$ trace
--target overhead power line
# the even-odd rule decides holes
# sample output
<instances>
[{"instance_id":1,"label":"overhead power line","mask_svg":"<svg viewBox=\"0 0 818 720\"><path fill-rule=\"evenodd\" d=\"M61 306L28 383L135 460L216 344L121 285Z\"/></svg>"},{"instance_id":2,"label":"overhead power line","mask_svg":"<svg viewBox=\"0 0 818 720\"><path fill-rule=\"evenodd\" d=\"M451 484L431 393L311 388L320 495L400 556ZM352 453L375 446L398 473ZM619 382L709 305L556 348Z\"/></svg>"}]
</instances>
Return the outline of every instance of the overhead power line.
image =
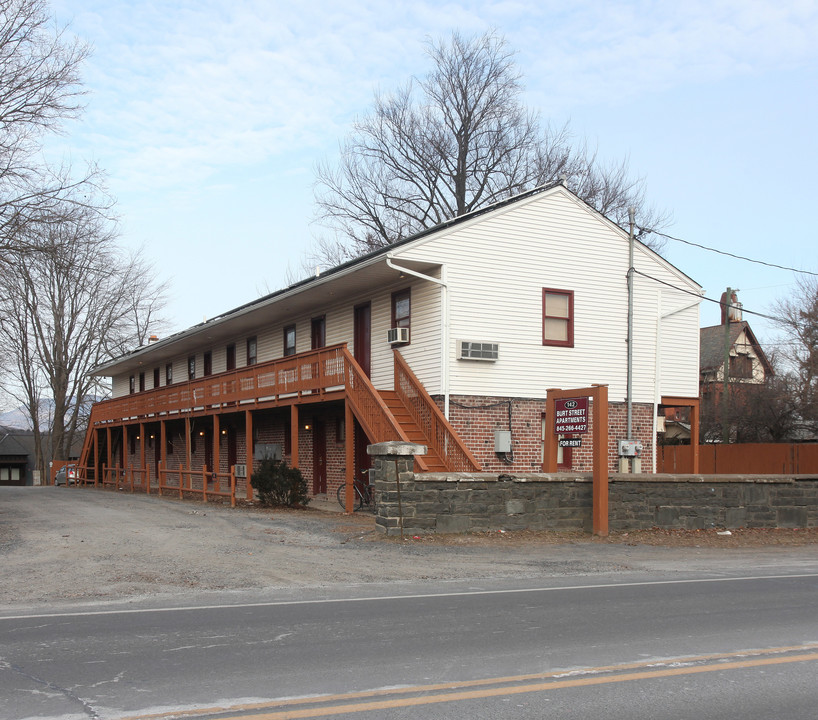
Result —
<instances>
[{"instance_id":1,"label":"overhead power line","mask_svg":"<svg viewBox=\"0 0 818 720\"><path fill-rule=\"evenodd\" d=\"M818 277L818 272L814 272L806 270L802 270L791 267L759 260L717 249L701 244L675 237L658 231L639 227L640 231L647 233L651 233L665 238L671 240L719 254L745 261L770 267Z\"/></svg>"},{"instance_id":2,"label":"overhead power line","mask_svg":"<svg viewBox=\"0 0 818 720\"><path fill-rule=\"evenodd\" d=\"M696 292L675 285L669 282L659 279L635 269L634 273L683 293L689 294L702 300L721 305L723 301L711 298ZM777 322L781 322L781 318L750 310L742 307L742 312L754 315Z\"/></svg>"}]
</instances>

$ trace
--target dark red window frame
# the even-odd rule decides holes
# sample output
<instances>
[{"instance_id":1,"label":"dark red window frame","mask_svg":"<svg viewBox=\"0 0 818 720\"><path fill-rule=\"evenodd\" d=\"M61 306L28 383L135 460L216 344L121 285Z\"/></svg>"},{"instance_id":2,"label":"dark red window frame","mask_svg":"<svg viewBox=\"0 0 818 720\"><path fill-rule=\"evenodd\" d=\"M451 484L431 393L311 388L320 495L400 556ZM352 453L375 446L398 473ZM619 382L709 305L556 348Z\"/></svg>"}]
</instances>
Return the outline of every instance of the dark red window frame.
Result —
<instances>
[{"instance_id":1,"label":"dark red window frame","mask_svg":"<svg viewBox=\"0 0 818 720\"><path fill-rule=\"evenodd\" d=\"M173 381L173 363L168 363L165 367L165 379L166 385L171 385Z\"/></svg>"},{"instance_id":2,"label":"dark red window frame","mask_svg":"<svg viewBox=\"0 0 818 720\"><path fill-rule=\"evenodd\" d=\"M252 336L247 339L246 346L246 363L248 366L256 364L257 360L257 336Z\"/></svg>"},{"instance_id":3,"label":"dark red window frame","mask_svg":"<svg viewBox=\"0 0 818 720\"><path fill-rule=\"evenodd\" d=\"M194 380L196 376L196 366L195 355L193 356L189 356L187 361L188 369L188 380Z\"/></svg>"},{"instance_id":4,"label":"dark red window frame","mask_svg":"<svg viewBox=\"0 0 818 720\"><path fill-rule=\"evenodd\" d=\"M296 354L296 326L294 324L283 327L283 356L287 357ZM290 336L292 341L290 345L289 341Z\"/></svg>"},{"instance_id":5,"label":"dark red window frame","mask_svg":"<svg viewBox=\"0 0 818 720\"><path fill-rule=\"evenodd\" d=\"M574 347L574 291L561 289L549 288L543 288L542 295L542 344L545 346L551 346ZM547 295L559 295L567 297L568 301L568 316L567 317L546 314L546 299ZM546 319L567 320L567 340L555 340L546 338Z\"/></svg>"}]
</instances>

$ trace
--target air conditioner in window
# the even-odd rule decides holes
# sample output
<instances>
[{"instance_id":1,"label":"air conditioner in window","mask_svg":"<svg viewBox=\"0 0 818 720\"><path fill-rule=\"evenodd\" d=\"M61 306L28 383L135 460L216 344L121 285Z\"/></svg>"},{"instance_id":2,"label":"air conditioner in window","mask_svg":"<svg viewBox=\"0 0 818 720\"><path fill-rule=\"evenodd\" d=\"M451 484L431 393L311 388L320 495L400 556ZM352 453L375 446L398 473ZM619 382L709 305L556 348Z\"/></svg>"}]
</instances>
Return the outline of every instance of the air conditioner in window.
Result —
<instances>
[{"instance_id":1,"label":"air conditioner in window","mask_svg":"<svg viewBox=\"0 0 818 720\"><path fill-rule=\"evenodd\" d=\"M409 341L409 328L390 328L388 331L387 340L389 344L408 343Z\"/></svg>"},{"instance_id":2,"label":"air conditioner in window","mask_svg":"<svg viewBox=\"0 0 818 720\"><path fill-rule=\"evenodd\" d=\"M477 342L457 340L457 360L473 360L493 362L499 360L499 343Z\"/></svg>"}]
</instances>

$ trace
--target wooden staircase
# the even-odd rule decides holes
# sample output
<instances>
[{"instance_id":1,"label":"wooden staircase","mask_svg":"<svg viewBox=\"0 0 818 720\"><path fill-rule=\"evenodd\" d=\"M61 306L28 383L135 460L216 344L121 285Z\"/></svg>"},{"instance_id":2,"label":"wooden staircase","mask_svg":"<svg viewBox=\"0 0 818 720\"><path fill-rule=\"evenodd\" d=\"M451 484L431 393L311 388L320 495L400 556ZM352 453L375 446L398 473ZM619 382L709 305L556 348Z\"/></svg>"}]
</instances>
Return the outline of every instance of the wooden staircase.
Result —
<instances>
[{"instance_id":1,"label":"wooden staircase","mask_svg":"<svg viewBox=\"0 0 818 720\"><path fill-rule=\"evenodd\" d=\"M395 390L378 390L379 394L391 412L406 434L410 442L428 446L427 453L424 457L429 472L444 472L448 469L443 459L425 436L421 429L413 419L409 411L405 406Z\"/></svg>"}]
</instances>

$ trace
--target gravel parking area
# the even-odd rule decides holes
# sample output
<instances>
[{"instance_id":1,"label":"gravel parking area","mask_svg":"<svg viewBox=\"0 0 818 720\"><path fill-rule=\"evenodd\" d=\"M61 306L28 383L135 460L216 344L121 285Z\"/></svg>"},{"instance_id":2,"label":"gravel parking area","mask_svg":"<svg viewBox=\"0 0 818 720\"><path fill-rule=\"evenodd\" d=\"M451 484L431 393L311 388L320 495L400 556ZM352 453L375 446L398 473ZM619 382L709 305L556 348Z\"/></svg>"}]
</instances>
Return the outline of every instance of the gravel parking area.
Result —
<instances>
[{"instance_id":1,"label":"gravel parking area","mask_svg":"<svg viewBox=\"0 0 818 720\"><path fill-rule=\"evenodd\" d=\"M616 572L684 571L776 567L784 562L815 571L818 566L818 531L746 531L717 536L716 532L698 533L655 532L620 534L604 540L579 534L519 533L489 533L464 536L385 538L375 530L374 518L367 514L346 515L310 507L303 510L275 510L252 507L235 508L167 498L79 488L31 487L0 487L0 607L30 607L61 602L96 602L162 594L197 593L211 591L499 577L519 578Z\"/></svg>"}]
</instances>

